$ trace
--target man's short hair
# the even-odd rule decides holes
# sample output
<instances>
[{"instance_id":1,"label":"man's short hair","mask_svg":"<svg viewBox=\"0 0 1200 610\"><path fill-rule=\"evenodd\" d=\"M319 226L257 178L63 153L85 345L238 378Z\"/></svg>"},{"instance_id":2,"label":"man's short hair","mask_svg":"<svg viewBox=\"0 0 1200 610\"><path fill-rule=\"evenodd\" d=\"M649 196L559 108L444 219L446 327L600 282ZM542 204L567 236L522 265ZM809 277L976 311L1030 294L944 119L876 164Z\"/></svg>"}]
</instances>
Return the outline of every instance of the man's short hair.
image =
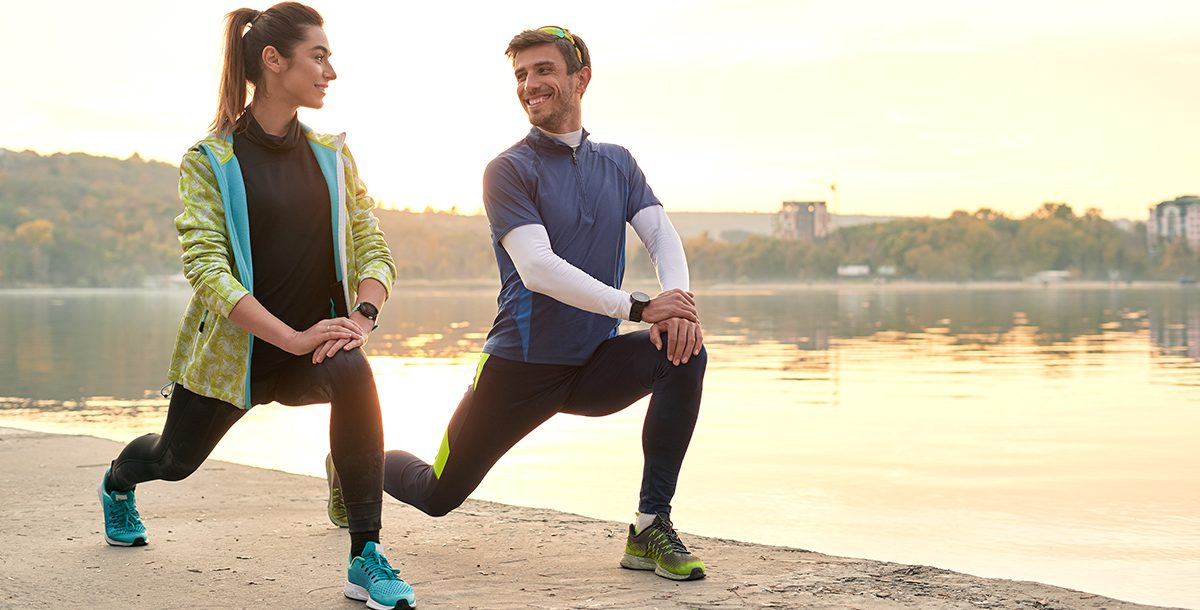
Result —
<instances>
[{"instance_id":1,"label":"man's short hair","mask_svg":"<svg viewBox=\"0 0 1200 610\"><path fill-rule=\"evenodd\" d=\"M581 38L565 29L554 26L543 28L523 31L512 38L505 52L510 59L514 58L517 53L532 47L543 44L554 44L562 55L566 63L568 74L573 74L585 66L591 67L591 58L586 45ZM561 37L546 30L560 30L567 35Z\"/></svg>"}]
</instances>

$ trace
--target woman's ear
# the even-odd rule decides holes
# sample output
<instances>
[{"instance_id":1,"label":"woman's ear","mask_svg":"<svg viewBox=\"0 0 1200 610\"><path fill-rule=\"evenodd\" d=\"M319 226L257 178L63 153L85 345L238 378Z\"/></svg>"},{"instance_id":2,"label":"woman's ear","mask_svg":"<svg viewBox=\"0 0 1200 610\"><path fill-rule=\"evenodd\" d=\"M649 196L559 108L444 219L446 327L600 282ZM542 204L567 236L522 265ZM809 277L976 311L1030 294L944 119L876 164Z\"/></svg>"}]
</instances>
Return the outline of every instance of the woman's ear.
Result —
<instances>
[{"instance_id":1,"label":"woman's ear","mask_svg":"<svg viewBox=\"0 0 1200 610\"><path fill-rule=\"evenodd\" d=\"M286 58L283 57L274 46L268 45L262 49L261 59L265 69L278 74L285 70L287 65Z\"/></svg>"}]
</instances>

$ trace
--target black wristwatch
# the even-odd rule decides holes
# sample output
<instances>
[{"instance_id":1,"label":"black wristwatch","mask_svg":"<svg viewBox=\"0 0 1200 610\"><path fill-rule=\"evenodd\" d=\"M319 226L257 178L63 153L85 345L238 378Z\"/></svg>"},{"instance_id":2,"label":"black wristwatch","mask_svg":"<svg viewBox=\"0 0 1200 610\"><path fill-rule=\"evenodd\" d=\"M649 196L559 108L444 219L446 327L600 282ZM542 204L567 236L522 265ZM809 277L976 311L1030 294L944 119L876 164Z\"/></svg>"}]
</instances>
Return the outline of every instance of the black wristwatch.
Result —
<instances>
[{"instance_id":1,"label":"black wristwatch","mask_svg":"<svg viewBox=\"0 0 1200 610\"><path fill-rule=\"evenodd\" d=\"M647 294L635 291L631 293L631 304L629 317L630 321L637 322L641 322L644 308L648 305L651 299Z\"/></svg>"},{"instance_id":2,"label":"black wristwatch","mask_svg":"<svg viewBox=\"0 0 1200 610\"><path fill-rule=\"evenodd\" d=\"M377 319L379 311L371 302L362 301L354 308L353 312L358 312L372 322L372 331L378 328Z\"/></svg>"}]
</instances>

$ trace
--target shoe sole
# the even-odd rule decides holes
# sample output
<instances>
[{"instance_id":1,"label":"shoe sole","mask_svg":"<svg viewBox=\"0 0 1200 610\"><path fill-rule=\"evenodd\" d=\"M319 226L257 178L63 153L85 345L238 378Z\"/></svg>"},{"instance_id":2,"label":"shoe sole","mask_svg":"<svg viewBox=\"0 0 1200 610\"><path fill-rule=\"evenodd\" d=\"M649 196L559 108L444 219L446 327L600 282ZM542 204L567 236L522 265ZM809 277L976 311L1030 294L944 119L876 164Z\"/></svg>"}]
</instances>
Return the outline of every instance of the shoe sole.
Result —
<instances>
[{"instance_id":1,"label":"shoe sole","mask_svg":"<svg viewBox=\"0 0 1200 610\"><path fill-rule=\"evenodd\" d=\"M348 528L349 524L348 521L340 521L335 518L333 512L333 484L332 477L333 471L332 456L327 454L325 465L328 488L327 515L333 525L343 528Z\"/></svg>"},{"instance_id":2,"label":"shoe sole","mask_svg":"<svg viewBox=\"0 0 1200 610\"><path fill-rule=\"evenodd\" d=\"M641 570L653 570L656 575L668 579L678 581L685 581L704 579L706 574L702 568L695 568L688 574L675 574L661 567L653 560L648 558L625 554L620 563L621 566L628 569Z\"/></svg>"},{"instance_id":3,"label":"shoe sole","mask_svg":"<svg viewBox=\"0 0 1200 610\"><path fill-rule=\"evenodd\" d=\"M106 531L104 537L107 543L112 546L127 547L140 546L144 546L148 544L148 536L144 537L140 537L128 542L114 539L108 536ZM101 503L102 513L104 509L104 492L102 487L98 489L98 497ZM100 484L103 486L103 482Z\"/></svg>"},{"instance_id":4,"label":"shoe sole","mask_svg":"<svg viewBox=\"0 0 1200 610\"><path fill-rule=\"evenodd\" d=\"M366 589L351 582L347 581L344 588L344 596L353 600L366 602L367 607L373 610L411 610L415 608L415 604L409 604L407 600L401 600L394 606L389 606L381 604L370 597L369 593Z\"/></svg>"},{"instance_id":5,"label":"shoe sole","mask_svg":"<svg viewBox=\"0 0 1200 610\"><path fill-rule=\"evenodd\" d=\"M108 544L112 546L127 547L144 546L148 544L148 541L144 538L138 538L131 542L125 542L113 539L106 534L105 539Z\"/></svg>"}]
</instances>

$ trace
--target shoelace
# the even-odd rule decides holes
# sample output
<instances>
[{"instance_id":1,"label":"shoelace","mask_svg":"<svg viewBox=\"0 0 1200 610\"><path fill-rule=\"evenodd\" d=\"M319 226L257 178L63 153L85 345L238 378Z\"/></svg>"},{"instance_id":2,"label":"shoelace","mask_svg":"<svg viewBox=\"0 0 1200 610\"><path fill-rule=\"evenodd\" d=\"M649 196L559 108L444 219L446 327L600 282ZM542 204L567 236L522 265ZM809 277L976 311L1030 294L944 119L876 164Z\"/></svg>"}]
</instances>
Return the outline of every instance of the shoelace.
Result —
<instances>
[{"instance_id":1,"label":"shoelace","mask_svg":"<svg viewBox=\"0 0 1200 610\"><path fill-rule=\"evenodd\" d=\"M399 580L399 570L392 568L385 557L377 553L368 557L365 557L364 568L367 572L369 577L374 581L385 580Z\"/></svg>"},{"instance_id":2,"label":"shoelace","mask_svg":"<svg viewBox=\"0 0 1200 610\"><path fill-rule=\"evenodd\" d=\"M684 553L689 553L686 547L680 539L671 522L660 517L659 522L655 524L658 528L665 536L670 545L673 552Z\"/></svg>"},{"instance_id":3,"label":"shoelace","mask_svg":"<svg viewBox=\"0 0 1200 610\"><path fill-rule=\"evenodd\" d=\"M118 500L114 498L113 509L110 514L109 523L115 528L122 530L131 530L136 528L140 523L140 516L133 502L128 500Z\"/></svg>"}]
</instances>

